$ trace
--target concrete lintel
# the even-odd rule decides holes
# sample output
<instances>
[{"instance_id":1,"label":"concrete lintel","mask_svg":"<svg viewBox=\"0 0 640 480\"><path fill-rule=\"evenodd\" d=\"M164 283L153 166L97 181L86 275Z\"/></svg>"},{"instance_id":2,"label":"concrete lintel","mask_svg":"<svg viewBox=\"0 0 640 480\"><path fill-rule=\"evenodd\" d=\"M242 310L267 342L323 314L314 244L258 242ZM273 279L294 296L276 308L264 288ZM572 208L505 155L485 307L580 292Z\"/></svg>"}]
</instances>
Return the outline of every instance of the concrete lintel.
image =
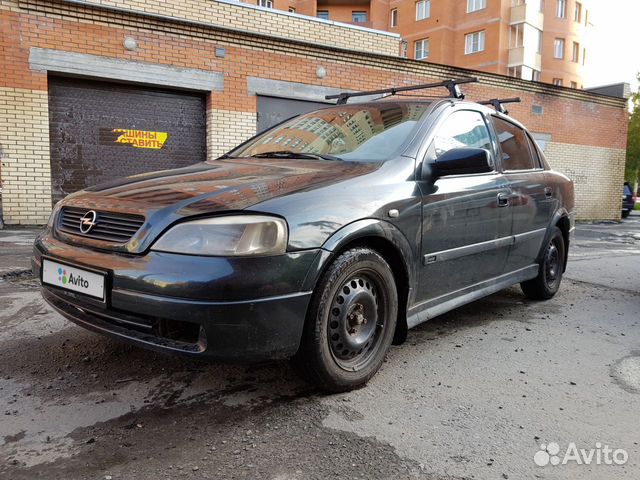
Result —
<instances>
[{"instance_id":1,"label":"concrete lintel","mask_svg":"<svg viewBox=\"0 0 640 480\"><path fill-rule=\"evenodd\" d=\"M294 82L276 80L258 77L247 77L247 83L248 93L251 95L261 95L309 101L331 103L336 103L336 100L326 100L324 96L338 94L342 92L349 92L352 90L313 85ZM350 103L359 103L374 100L381 97L378 95L369 95L371 96L357 97L349 100Z\"/></svg>"},{"instance_id":2,"label":"concrete lintel","mask_svg":"<svg viewBox=\"0 0 640 480\"><path fill-rule=\"evenodd\" d=\"M99 79L122 81L141 84L207 92L214 91L222 91L224 87L224 77L222 73L195 69L191 69L127 60L116 59L94 55L32 47L30 51L29 60L30 69L36 71L45 71Z\"/></svg>"}]
</instances>

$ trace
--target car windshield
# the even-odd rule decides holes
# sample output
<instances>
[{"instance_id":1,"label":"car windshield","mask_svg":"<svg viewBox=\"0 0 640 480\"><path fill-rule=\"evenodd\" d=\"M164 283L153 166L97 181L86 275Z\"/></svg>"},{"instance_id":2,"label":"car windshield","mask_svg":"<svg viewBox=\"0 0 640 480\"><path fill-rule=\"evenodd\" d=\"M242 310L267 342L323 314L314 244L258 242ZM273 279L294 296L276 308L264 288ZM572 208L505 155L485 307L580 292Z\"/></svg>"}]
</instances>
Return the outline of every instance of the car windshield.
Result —
<instances>
[{"instance_id":1,"label":"car windshield","mask_svg":"<svg viewBox=\"0 0 640 480\"><path fill-rule=\"evenodd\" d=\"M227 157L294 157L304 159L319 159L361 161L383 161L393 157L408 139L428 107L430 103L399 103L386 101L375 104L357 105L342 105L319 110L298 116L270 129L228 154Z\"/></svg>"}]
</instances>

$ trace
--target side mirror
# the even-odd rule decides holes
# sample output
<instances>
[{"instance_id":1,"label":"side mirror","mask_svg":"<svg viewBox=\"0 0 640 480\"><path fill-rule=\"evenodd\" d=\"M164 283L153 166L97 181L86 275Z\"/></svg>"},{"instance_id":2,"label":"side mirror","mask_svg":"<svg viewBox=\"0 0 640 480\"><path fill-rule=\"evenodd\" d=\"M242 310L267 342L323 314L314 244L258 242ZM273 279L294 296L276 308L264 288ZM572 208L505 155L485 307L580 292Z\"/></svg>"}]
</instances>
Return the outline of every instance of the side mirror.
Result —
<instances>
[{"instance_id":1,"label":"side mirror","mask_svg":"<svg viewBox=\"0 0 640 480\"><path fill-rule=\"evenodd\" d=\"M449 150L429 164L431 171L431 178L434 180L441 177L453 175L486 173L494 170L490 162L489 154L485 149L477 148L464 148L456 148Z\"/></svg>"}]
</instances>

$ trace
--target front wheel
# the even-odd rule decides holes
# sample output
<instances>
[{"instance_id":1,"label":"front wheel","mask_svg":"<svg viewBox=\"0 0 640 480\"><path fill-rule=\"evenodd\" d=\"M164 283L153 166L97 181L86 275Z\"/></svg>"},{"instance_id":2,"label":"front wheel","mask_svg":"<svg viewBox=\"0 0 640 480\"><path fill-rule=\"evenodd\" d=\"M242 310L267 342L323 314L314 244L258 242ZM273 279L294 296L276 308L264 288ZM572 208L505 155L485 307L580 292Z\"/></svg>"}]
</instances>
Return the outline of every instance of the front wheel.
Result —
<instances>
[{"instance_id":1,"label":"front wheel","mask_svg":"<svg viewBox=\"0 0 640 480\"><path fill-rule=\"evenodd\" d=\"M628 211L623 211L622 214L622 218L626 218L630 215L631 211L630 210Z\"/></svg>"},{"instance_id":2,"label":"front wheel","mask_svg":"<svg viewBox=\"0 0 640 480\"><path fill-rule=\"evenodd\" d=\"M524 293L528 298L536 300L546 300L551 298L557 293L562 279L565 262L566 249L563 235L561 231L558 227L554 227L551 237L546 244L544 254L539 264L539 271L536 278L521 283L521 287Z\"/></svg>"},{"instance_id":3,"label":"front wheel","mask_svg":"<svg viewBox=\"0 0 640 480\"><path fill-rule=\"evenodd\" d=\"M293 360L295 366L300 367L310 382L326 390L334 392L347 391L363 385L376 373L382 364L392 342L397 321L398 297L393 274L388 264L376 251L366 248L354 248L341 253L326 270L317 286L310 305L300 348Z\"/></svg>"}]
</instances>

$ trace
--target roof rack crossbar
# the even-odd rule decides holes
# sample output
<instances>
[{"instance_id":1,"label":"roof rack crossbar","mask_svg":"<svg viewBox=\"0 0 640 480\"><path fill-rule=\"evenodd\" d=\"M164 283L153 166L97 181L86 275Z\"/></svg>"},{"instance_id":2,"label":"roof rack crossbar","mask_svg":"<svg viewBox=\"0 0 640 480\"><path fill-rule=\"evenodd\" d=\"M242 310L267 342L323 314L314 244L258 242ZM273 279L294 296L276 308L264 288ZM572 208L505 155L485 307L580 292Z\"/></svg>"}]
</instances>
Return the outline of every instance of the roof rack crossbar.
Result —
<instances>
[{"instance_id":1,"label":"roof rack crossbar","mask_svg":"<svg viewBox=\"0 0 640 480\"><path fill-rule=\"evenodd\" d=\"M520 97L515 97L513 98L498 99L496 98L484 101L477 102L478 104L485 105L491 105L498 112L503 114L508 115L508 110L502 104L509 103L520 103L521 101Z\"/></svg>"},{"instance_id":2,"label":"roof rack crossbar","mask_svg":"<svg viewBox=\"0 0 640 480\"><path fill-rule=\"evenodd\" d=\"M439 82L426 84L402 87L395 87L370 91L352 92L342 92L338 94L324 96L326 100L337 99L337 105L346 104L349 98L373 95L381 95L385 94L394 95L399 92L441 87L446 87L451 98L464 99L464 95L457 85L476 82L480 81L475 77L467 78L451 79Z\"/></svg>"}]
</instances>

